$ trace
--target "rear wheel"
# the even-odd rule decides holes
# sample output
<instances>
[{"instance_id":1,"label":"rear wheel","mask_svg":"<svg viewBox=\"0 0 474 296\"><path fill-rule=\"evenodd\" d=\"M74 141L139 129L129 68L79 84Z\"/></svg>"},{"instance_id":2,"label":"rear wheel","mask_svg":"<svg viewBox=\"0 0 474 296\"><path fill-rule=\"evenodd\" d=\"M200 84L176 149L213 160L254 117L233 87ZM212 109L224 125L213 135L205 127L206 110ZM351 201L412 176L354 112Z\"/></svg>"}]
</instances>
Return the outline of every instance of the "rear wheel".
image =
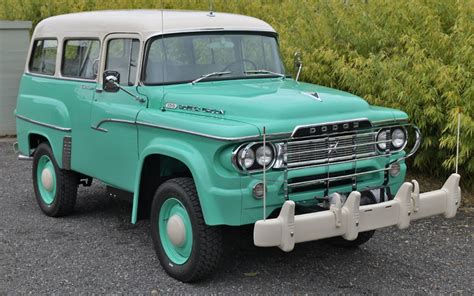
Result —
<instances>
[{"instance_id":1,"label":"rear wheel","mask_svg":"<svg viewBox=\"0 0 474 296\"><path fill-rule=\"evenodd\" d=\"M60 169L55 160L51 147L46 142L39 145L34 154L33 161L33 168L32 172L36 199L40 208L46 215L54 217L66 215L73 211L77 195L78 180L77 176L74 172Z\"/></svg>"},{"instance_id":2,"label":"rear wheel","mask_svg":"<svg viewBox=\"0 0 474 296\"><path fill-rule=\"evenodd\" d=\"M191 282L207 277L216 269L221 259L223 247L221 229L217 227L212 227L205 224L194 182L191 178L175 178L167 181L160 186L156 192L153 200L151 212L151 231L155 249L161 264L169 275L183 282Z\"/></svg>"}]
</instances>

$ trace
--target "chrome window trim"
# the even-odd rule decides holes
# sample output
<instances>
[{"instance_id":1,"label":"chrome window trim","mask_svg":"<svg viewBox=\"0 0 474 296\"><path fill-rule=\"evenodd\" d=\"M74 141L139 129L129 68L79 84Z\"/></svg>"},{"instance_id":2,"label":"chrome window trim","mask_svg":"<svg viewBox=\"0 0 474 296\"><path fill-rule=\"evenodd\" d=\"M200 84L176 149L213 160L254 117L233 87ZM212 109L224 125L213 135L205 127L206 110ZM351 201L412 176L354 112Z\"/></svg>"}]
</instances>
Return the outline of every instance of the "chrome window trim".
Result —
<instances>
[{"instance_id":1,"label":"chrome window trim","mask_svg":"<svg viewBox=\"0 0 474 296\"><path fill-rule=\"evenodd\" d=\"M95 80L84 79L76 78L72 78L60 76L56 76L41 74L36 73L32 72L27 72L25 71L24 75L35 76L45 78L53 79L57 80L61 80L77 82L81 82L92 83L96 84L97 83L97 79Z\"/></svg>"},{"instance_id":2,"label":"chrome window trim","mask_svg":"<svg viewBox=\"0 0 474 296\"><path fill-rule=\"evenodd\" d=\"M87 82L98 82L99 72L99 70L95 78L83 78L75 76L71 76L63 75L64 58L65 54L66 43L69 41L82 41L80 40L98 41L99 43L99 66L101 62L100 58L101 58L102 53L102 49L103 43L100 37L63 37L62 40L60 56L59 55L60 60L58 76L59 77L63 79L70 80L82 81Z\"/></svg>"},{"instance_id":3,"label":"chrome window trim","mask_svg":"<svg viewBox=\"0 0 474 296\"><path fill-rule=\"evenodd\" d=\"M46 123L28 118L24 116L20 115L17 114L16 117L27 122L46 127L57 130L65 132L71 132L72 130L71 128L67 128L58 126L51 124Z\"/></svg>"},{"instance_id":4,"label":"chrome window trim","mask_svg":"<svg viewBox=\"0 0 474 296\"><path fill-rule=\"evenodd\" d=\"M31 48L29 52L28 51L28 56L25 73L29 73L47 77L55 77L57 73L57 61L60 48L60 43L57 37L46 37L40 38L42 37L38 38L35 38L35 39L31 41ZM35 50L35 43L39 41L45 41L47 40L51 40L56 41L56 49L55 66L54 73L52 74L44 74L37 72L32 71L30 70L34 52Z\"/></svg>"}]
</instances>

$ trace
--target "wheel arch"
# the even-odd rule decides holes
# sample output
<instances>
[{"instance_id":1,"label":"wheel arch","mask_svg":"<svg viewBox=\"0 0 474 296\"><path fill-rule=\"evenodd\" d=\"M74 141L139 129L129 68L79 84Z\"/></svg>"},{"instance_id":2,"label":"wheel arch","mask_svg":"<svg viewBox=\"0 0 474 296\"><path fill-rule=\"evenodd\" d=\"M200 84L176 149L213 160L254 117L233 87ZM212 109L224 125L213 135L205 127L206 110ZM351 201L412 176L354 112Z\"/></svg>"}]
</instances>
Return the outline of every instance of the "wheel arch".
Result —
<instances>
[{"instance_id":1,"label":"wheel arch","mask_svg":"<svg viewBox=\"0 0 474 296\"><path fill-rule=\"evenodd\" d=\"M139 158L138 168L136 173L131 222L135 224L138 219L139 210L145 208L149 198L152 198L154 193L159 185L171 177L180 177L187 176L193 179L197 190L204 218L206 220L207 207L202 198L205 194L205 188L204 184L209 184L209 175L207 170L207 166L203 165L205 161L199 152L191 146L180 141L167 141L167 144L157 143L149 146L143 150ZM159 177L156 171L160 172Z\"/></svg>"},{"instance_id":2,"label":"wheel arch","mask_svg":"<svg viewBox=\"0 0 474 296\"><path fill-rule=\"evenodd\" d=\"M44 134L36 132L32 132L28 134L28 150L30 154L31 152L31 150L36 149L41 143L46 142L51 146L51 143L49 138Z\"/></svg>"}]
</instances>

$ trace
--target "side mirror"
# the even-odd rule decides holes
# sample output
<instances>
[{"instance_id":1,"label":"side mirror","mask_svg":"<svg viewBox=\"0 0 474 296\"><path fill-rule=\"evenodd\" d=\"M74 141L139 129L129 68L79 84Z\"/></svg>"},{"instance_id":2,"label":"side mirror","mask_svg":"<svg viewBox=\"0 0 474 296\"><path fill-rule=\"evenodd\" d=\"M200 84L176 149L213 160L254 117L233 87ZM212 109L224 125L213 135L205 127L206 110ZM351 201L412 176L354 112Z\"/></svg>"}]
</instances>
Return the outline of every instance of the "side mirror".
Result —
<instances>
[{"instance_id":1,"label":"side mirror","mask_svg":"<svg viewBox=\"0 0 474 296\"><path fill-rule=\"evenodd\" d=\"M103 90L106 92L118 92L120 89L120 73L116 71L108 70L106 70L103 74Z\"/></svg>"},{"instance_id":2,"label":"side mirror","mask_svg":"<svg viewBox=\"0 0 474 296\"><path fill-rule=\"evenodd\" d=\"M295 80L298 81L299 79L299 78L303 64L302 60L303 60L301 52L295 52L294 57L294 67L297 74Z\"/></svg>"}]
</instances>

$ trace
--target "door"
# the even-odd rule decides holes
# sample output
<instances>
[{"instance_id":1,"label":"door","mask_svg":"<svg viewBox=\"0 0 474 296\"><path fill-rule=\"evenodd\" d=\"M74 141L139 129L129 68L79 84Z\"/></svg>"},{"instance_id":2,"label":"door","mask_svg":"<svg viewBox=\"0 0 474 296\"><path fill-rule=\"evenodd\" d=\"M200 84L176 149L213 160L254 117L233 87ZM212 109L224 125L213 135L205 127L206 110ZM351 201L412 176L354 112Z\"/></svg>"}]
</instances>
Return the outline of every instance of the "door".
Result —
<instances>
[{"instance_id":1,"label":"door","mask_svg":"<svg viewBox=\"0 0 474 296\"><path fill-rule=\"evenodd\" d=\"M134 181L138 160L137 127L134 123L140 110L146 107L146 98L138 93L137 89L143 45L140 36L136 34L110 34L104 41L104 47L98 81L91 111L91 127L94 131L91 143L93 152L90 158L91 163L94 167L94 175L102 181L115 187L130 191L134 190ZM103 88L103 74L105 70L111 70L119 72L121 89L117 92L106 92Z\"/></svg>"}]
</instances>

